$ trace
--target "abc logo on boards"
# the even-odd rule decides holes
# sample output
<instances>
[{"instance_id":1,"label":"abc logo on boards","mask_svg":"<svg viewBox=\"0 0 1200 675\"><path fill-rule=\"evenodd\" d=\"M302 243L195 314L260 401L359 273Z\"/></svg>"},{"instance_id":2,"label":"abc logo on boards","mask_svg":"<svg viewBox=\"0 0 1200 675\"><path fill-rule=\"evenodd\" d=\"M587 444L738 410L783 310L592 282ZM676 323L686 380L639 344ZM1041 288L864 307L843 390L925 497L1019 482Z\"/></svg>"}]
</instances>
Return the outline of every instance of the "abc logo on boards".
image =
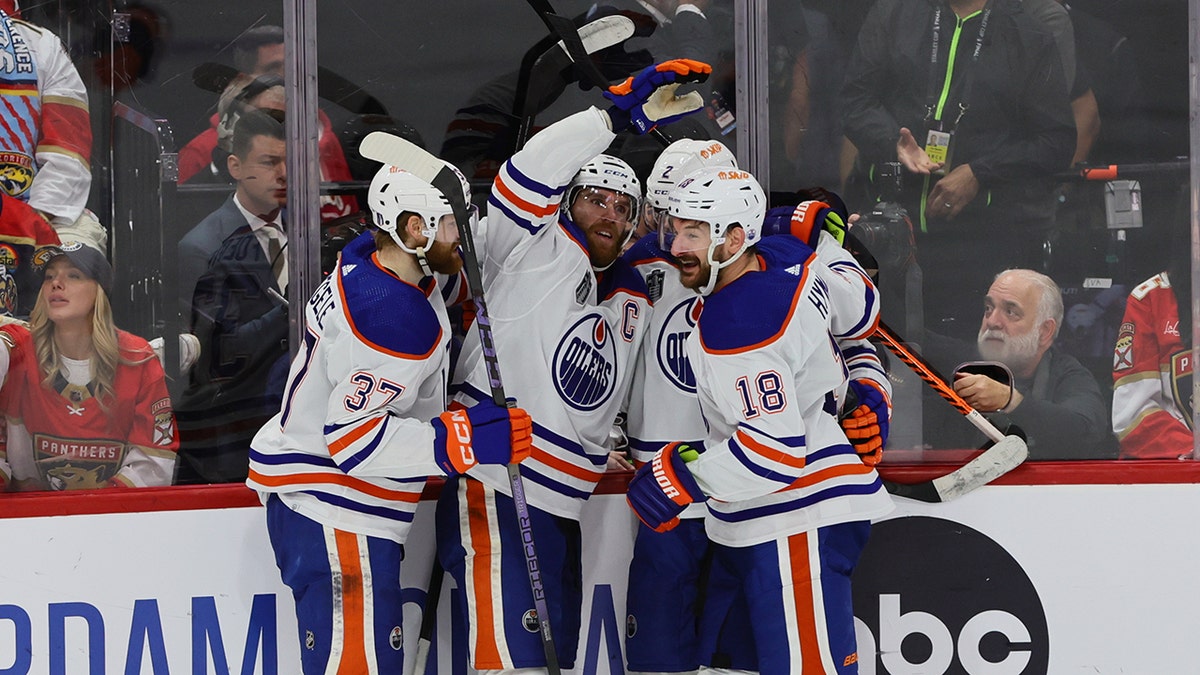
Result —
<instances>
[{"instance_id":1,"label":"abc logo on boards","mask_svg":"<svg viewBox=\"0 0 1200 675\"><path fill-rule=\"evenodd\" d=\"M886 520L875 524L853 577L854 610L860 675L1044 675L1048 672L1049 638L1045 613L1036 589L1022 567L998 542L960 523L922 515Z\"/></svg>"}]
</instances>

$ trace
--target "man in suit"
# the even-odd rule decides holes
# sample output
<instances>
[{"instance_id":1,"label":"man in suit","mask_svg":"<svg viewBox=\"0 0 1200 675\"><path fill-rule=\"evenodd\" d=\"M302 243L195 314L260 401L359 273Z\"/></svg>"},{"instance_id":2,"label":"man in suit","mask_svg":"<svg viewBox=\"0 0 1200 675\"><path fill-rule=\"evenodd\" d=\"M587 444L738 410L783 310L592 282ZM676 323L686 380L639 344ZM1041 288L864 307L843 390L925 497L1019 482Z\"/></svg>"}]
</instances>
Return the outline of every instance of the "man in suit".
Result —
<instances>
[{"instance_id":1,"label":"man in suit","mask_svg":"<svg viewBox=\"0 0 1200 675\"><path fill-rule=\"evenodd\" d=\"M202 354L180 403L181 461L177 482L229 482L247 478L249 442L259 427L279 408L286 370L288 316L285 295L288 278L283 212L286 196L286 148L282 123L264 113L255 111L242 115L234 130L232 150L227 166L236 183L235 193L181 241L181 255L212 248L203 272L198 276L191 299L191 325L202 346Z\"/></svg>"}]
</instances>

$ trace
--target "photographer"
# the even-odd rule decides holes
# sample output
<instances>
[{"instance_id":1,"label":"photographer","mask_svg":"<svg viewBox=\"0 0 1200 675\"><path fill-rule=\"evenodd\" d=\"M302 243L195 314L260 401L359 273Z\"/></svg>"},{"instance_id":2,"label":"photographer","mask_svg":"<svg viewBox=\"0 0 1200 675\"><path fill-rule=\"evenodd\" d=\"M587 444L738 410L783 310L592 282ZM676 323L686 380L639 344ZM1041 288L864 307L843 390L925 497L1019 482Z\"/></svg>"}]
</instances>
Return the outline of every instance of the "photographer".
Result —
<instances>
[{"instance_id":1,"label":"photographer","mask_svg":"<svg viewBox=\"0 0 1200 675\"><path fill-rule=\"evenodd\" d=\"M1061 62L1049 33L1014 0L881 0L873 6L860 33L843 90L846 135L859 152L859 176L869 176L881 162L899 161L904 169L901 202L912 219L924 278L923 289L925 321L931 328L968 339L976 309L974 301L983 292L994 273L1007 267L1033 265L1053 217L1050 174L1068 166L1075 141L1075 131ZM871 198L879 196L875 185L870 185Z\"/></svg>"}]
</instances>

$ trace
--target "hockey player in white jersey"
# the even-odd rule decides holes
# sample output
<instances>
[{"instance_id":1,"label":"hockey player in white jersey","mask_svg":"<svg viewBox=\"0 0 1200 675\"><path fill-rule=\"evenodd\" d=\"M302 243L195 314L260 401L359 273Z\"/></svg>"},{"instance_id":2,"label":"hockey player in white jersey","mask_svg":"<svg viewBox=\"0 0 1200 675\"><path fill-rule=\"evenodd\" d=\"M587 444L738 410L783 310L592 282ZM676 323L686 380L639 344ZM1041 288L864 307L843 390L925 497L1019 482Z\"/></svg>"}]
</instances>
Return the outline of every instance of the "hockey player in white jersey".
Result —
<instances>
[{"instance_id":1,"label":"hockey player in white jersey","mask_svg":"<svg viewBox=\"0 0 1200 675\"><path fill-rule=\"evenodd\" d=\"M695 330L687 339L687 350L707 431L701 443L674 443L658 451L630 482L628 501L641 520L652 529L670 529L688 504L709 499L706 530L714 545L701 621L699 650L702 665L774 673L857 673L849 578L867 537L870 519L886 514L892 506L873 467L862 462L838 425L836 397L845 385L845 371L830 333L830 292L814 272L815 252L800 263L791 262L808 248L792 237L760 238L766 199L752 175L735 169L709 168L688 176L670 196L671 253L679 263L681 283L703 295Z\"/></svg>"},{"instance_id":2,"label":"hockey player in white jersey","mask_svg":"<svg viewBox=\"0 0 1200 675\"><path fill-rule=\"evenodd\" d=\"M679 272L662 243L666 229L659 230L658 223L667 219L668 195L687 175L706 167L737 168L733 153L719 141L683 139L670 144L657 159L647 182L647 208L643 210L643 229L652 230L627 251L626 257L645 279L654 308L636 365L627 416L627 431L633 458L639 466L651 460L655 452L674 440L701 441L706 430L696 397L695 381L684 347L700 308L700 296L681 284ZM655 532L644 526L639 527L629 571L627 592L626 659L631 672L694 672L698 667L696 616L701 601L698 594L710 547L703 526L705 506L693 503L680 516L680 524L667 532ZM890 386L873 346L863 337L874 329L879 309L874 285L825 227L838 231L845 221L822 202L808 202L772 224L771 234L791 234L817 249L821 265L812 266L830 290L831 327L849 371L850 386L877 393L866 410L877 418L872 437L863 436L863 462L877 463L890 416ZM847 410L855 431L866 427L860 417ZM804 263L809 249L799 246L797 263Z\"/></svg>"},{"instance_id":3,"label":"hockey player in white jersey","mask_svg":"<svg viewBox=\"0 0 1200 675\"><path fill-rule=\"evenodd\" d=\"M500 168L488 203L489 213L477 242L496 354L504 387L522 401L534 419L534 451L521 468L557 657L564 670L573 666L581 620L580 511L607 468L610 428L629 387L632 360L636 356L650 307L643 281L619 256L638 213L641 185L627 163L602 154L622 129L631 126L642 133L704 107L700 95L674 96L680 83L703 80L712 69L693 61L670 61L650 67L604 94L614 103L607 111L592 108L570 116L542 130ZM537 617L507 475L501 467L484 467L468 476L449 479L438 503L439 560L464 592L454 609L467 627L472 667L480 671L547 667ZM467 335L455 377L456 399L467 404L489 398L489 380L478 333Z\"/></svg>"},{"instance_id":4,"label":"hockey player in white jersey","mask_svg":"<svg viewBox=\"0 0 1200 675\"><path fill-rule=\"evenodd\" d=\"M460 475L479 465L519 462L530 453L531 421L523 409L498 407L485 397L471 408L446 411L450 329L439 274L456 275L463 263L457 251L457 229L448 200L429 184L395 167L383 166L371 182L368 198L377 231L364 233L344 248L335 271L320 284L305 308L305 340L290 370L282 409L252 440L248 486L258 491L266 505L268 531L284 584L294 590L302 667L306 675L330 672L400 673L403 665L400 572L402 549L428 475Z\"/></svg>"}]
</instances>

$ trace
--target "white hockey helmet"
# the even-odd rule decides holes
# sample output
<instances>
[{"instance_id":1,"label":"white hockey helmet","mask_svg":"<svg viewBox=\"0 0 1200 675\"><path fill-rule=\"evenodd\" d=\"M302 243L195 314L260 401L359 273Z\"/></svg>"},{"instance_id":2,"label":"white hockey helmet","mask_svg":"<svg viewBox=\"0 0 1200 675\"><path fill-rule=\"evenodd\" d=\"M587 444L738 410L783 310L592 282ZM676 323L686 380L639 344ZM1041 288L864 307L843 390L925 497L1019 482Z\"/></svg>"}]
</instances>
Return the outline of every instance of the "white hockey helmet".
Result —
<instances>
[{"instance_id":1,"label":"white hockey helmet","mask_svg":"<svg viewBox=\"0 0 1200 675\"><path fill-rule=\"evenodd\" d=\"M741 170L719 167L707 167L685 177L668 197L668 214L675 218L702 222L708 225L711 239L707 249L707 260L711 267L710 278L701 293L706 296L714 287L719 270L734 262L750 247L757 243L761 237L766 208L765 194L758 182L750 173ZM719 262L714 259L715 249L725 242L728 231L735 225L743 230L745 237L742 247L728 260Z\"/></svg>"},{"instance_id":2,"label":"white hockey helmet","mask_svg":"<svg viewBox=\"0 0 1200 675\"><path fill-rule=\"evenodd\" d=\"M622 159L611 155L601 154L588 162L578 172L568 187L566 204L570 207L581 190L588 187L603 188L626 194L630 199L630 218L636 220L642 197L642 185L632 167Z\"/></svg>"},{"instance_id":3,"label":"white hockey helmet","mask_svg":"<svg viewBox=\"0 0 1200 675\"><path fill-rule=\"evenodd\" d=\"M736 159L732 151L720 141L710 140L680 139L672 143L664 149L655 162L647 181L646 190L646 198L650 205L656 209L665 211L668 207L668 196L683 178L705 167L718 167L737 168Z\"/></svg>"},{"instance_id":4,"label":"white hockey helmet","mask_svg":"<svg viewBox=\"0 0 1200 675\"><path fill-rule=\"evenodd\" d=\"M368 190L368 204L374 224L380 229L388 233L401 249L418 256L424 266L424 253L434 240L453 242L458 234L456 228L452 231L440 227L442 217L454 214L450 202L438 189L404 169L385 164L375 174ZM400 217L404 212L416 213L422 220L422 235L428 238L429 243L415 250L404 244L398 230ZM470 205L470 189L469 184L458 169L447 162L447 166L454 170L460 181L464 200Z\"/></svg>"}]
</instances>

